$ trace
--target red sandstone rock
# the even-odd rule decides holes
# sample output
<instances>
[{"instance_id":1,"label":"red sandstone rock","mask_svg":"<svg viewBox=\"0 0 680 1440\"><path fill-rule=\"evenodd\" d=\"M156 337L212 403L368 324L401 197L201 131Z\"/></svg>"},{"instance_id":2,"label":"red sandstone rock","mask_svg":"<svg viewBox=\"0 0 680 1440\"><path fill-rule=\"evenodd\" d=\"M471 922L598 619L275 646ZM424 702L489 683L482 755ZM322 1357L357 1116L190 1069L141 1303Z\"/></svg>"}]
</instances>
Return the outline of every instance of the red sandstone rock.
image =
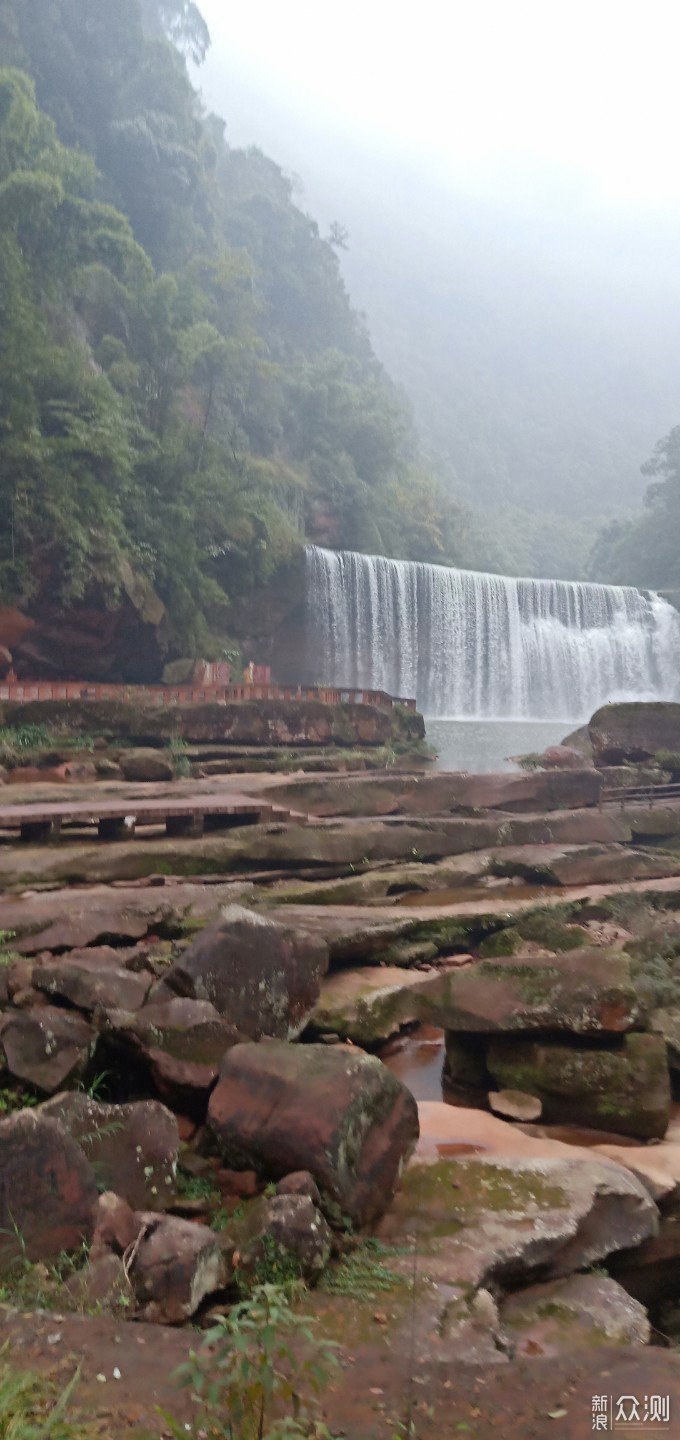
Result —
<instances>
[{"instance_id":1,"label":"red sandstone rock","mask_svg":"<svg viewBox=\"0 0 680 1440\"><path fill-rule=\"evenodd\" d=\"M164 1100L195 1118L203 1118L209 1094L218 1076L220 1064L227 1049L242 1038L209 1002L176 998L162 1003L149 1005L133 1014L126 1011L109 1011L104 1018L105 1032L123 1064L125 1055L146 1070L150 1083Z\"/></svg>"},{"instance_id":2,"label":"red sandstone rock","mask_svg":"<svg viewBox=\"0 0 680 1440\"><path fill-rule=\"evenodd\" d=\"M545 767L549 769L568 770L583 770L584 762L583 757L577 750L565 745L556 745L547 748L544 752L542 757Z\"/></svg>"},{"instance_id":3,"label":"red sandstone rock","mask_svg":"<svg viewBox=\"0 0 680 1440\"><path fill-rule=\"evenodd\" d=\"M260 1187L256 1173L250 1170L242 1171L236 1171L224 1168L217 1171L215 1178L222 1193L228 1196L246 1199L253 1198L258 1194Z\"/></svg>"},{"instance_id":4,"label":"red sandstone rock","mask_svg":"<svg viewBox=\"0 0 680 1440\"><path fill-rule=\"evenodd\" d=\"M328 1217L364 1224L381 1214L389 1203L403 1165L418 1138L417 1107L409 1091L375 1058L348 1046L296 1045L273 1042L235 1046L224 1059L220 1080L209 1101L208 1122L223 1158L229 1166L254 1169L261 1175L278 1180L293 1171L308 1170L317 1182Z\"/></svg>"},{"instance_id":5,"label":"red sandstone rock","mask_svg":"<svg viewBox=\"0 0 680 1440\"><path fill-rule=\"evenodd\" d=\"M57 1095L41 1107L40 1113L58 1120L81 1146L96 1170L99 1181L134 1207L153 1205L155 1209L163 1209L173 1194L179 1139L176 1121L168 1109L156 1101L142 1101L118 1105L102 1104L79 1092Z\"/></svg>"},{"instance_id":6,"label":"red sandstone rock","mask_svg":"<svg viewBox=\"0 0 680 1440\"><path fill-rule=\"evenodd\" d=\"M92 1011L100 1006L135 1011L143 1005L152 982L151 973L135 974L120 966L90 960L86 952L77 958L71 956L36 964L33 968L33 985L51 996L56 996L83 1010Z\"/></svg>"},{"instance_id":7,"label":"red sandstone rock","mask_svg":"<svg viewBox=\"0 0 680 1440\"><path fill-rule=\"evenodd\" d=\"M74 1251L93 1235L97 1205L97 1191L94 1171L78 1145L56 1121L30 1111L21 1111L0 1122L0 1262L5 1264L24 1255L31 1261L52 1260L63 1252Z\"/></svg>"},{"instance_id":8,"label":"red sandstone rock","mask_svg":"<svg viewBox=\"0 0 680 1440\"><path fill-rule=\"evenodd\" d=\"M299 1034L312 1012L319 995L320 982L328 967L328 948L322 939L294 930L238 905L232 905L191 944L164 978L165 985L179 993L197 1000L208 1000L243 1035L256 1040L264 1035L290 1039Z\"/></svg>"},{"instance_id":9,"label":"red sandstone rock","mask_svg":"<svg viewBox=\"0 0 680 1440\"><path fill-rule=\"evenodd\" d=\"M224 1286L227 1279L226 1261L214 1234L208 1227L172 1216L160 1216L154 1213L140 1213L136 1218L145 1231L129 1271L138 1301L142 1307L141 1318L154 1323L173 1325L180 1324L193 1315L205 1297Z\"/></svg>"},{"instance_id":10,"label":"red sandstone rock","mask_svg":"<svg viewBox=\"0 0 680 1440\"><path fill-rule=\"evenodd\" d=\"M68 1083L73 1083L82 1075L95 1047L96 1033L80 1015L64 1010L48 1006L7 1013L4 1019L0 1040L0 1051L4 1051L7 1067L14 1078L26 1083L47 1094L52 1094Z\"/></svg>"},{"instance_id":11,"label":"red sandstone rock","mask_svg":"<svg viewBox=\"0 0 680 1440\"><path fill-rule=\"evenodd\" d=\"M90 1251L90 1259L95 1259L112 1251L114 1255L124 1255L129 1246L133 1245L139 1233L139 1228L133 1211L125 1200L111 1190L105 1190L103 1195L99 1196L92 1247Z\"/></svg>"},{"instance_id":12,"label":"red sandstone rock","mask_svg":"<svg viewBox=\"0 0 680 1440\"><path fill-rule=\"evenodd\" d=\"M317 1207L320 1203L320 1194L313 1176L307 1171L297 1171L285 1176L277 1185L277 1195L307 1195Z\"/></svg>"}]
</instances>

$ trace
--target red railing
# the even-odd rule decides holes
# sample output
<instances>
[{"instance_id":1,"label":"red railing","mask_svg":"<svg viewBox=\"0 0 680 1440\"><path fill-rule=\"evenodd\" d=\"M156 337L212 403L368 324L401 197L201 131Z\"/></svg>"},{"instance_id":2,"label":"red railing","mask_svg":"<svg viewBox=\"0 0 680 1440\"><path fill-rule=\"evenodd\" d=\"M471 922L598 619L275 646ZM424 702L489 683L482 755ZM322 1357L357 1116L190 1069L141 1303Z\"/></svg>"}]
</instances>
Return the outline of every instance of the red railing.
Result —
<instances>
[{"instance_id":1,"label":"red railing","mask_svg":"<svg viewBox=\"0 0 680 1440\"><path fill-rule=\"evenodd\" d=\"M47 701L108 701L162 706L241 703L258 700L320 701L327 705L362 704L389 710L396 703L415 712L417 702L413 699L396 699L380 691L321 686L315 687L249 684L244 683L196 688L192 686L134 685L40 680L0 682L0 701L22 702Z\"/></svg>"}]
</instances>

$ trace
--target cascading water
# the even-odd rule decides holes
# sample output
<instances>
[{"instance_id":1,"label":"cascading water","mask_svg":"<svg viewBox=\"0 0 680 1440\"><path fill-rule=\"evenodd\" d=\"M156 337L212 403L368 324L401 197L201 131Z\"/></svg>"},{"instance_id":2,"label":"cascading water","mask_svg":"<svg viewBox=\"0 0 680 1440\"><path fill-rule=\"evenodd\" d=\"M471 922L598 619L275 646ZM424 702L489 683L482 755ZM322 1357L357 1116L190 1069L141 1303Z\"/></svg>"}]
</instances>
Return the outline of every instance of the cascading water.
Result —
<instances>
[{"instance_id":1,"label":"cascading water","mask_svg":"<svg viewBox=\"0 0 680 1440\"><path fill-rule=\"evenodd\" d=\"M680 692L680 615L659 596L631 588L546 580L518 579L360 554L307 548L308 667L314 668L314 679L337 685L382 689L394 695L416 696L421 710L431 717L538 718L582 721L607 701L626 699L675 699Z\"/></svg>"}]
</instances>

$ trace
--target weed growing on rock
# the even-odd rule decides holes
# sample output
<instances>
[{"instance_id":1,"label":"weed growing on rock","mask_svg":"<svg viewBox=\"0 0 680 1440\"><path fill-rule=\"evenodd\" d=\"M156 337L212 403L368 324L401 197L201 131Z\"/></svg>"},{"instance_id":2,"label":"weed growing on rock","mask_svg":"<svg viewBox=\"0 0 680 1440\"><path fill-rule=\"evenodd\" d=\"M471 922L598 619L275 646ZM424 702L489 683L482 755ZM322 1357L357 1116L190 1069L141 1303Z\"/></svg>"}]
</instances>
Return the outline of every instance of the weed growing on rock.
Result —
<instances>
[{"instance_id":1,"label":"weed growing on rock","mask_svg":"<svg viewBox=\"0 0 680 1440\"><path fill-rule=\"evenodd\" d=\"M319 1398L337 1366L337 1346L315 1335L313 1318L296 1312L290 1295L277 1286L265 1285L256 1288L250 1297L237 1305L205 1334L204 1343L177 1372L177 1379L190 1388L198 1410L189 1435L210 1440L333 1440L320 1415ZM186 1440L187 1428L165 1415L173 1437Z\"/></svg>"},{"instance_id":2,"label":"weed growing on rock","mask_svg":"<svg viewBox=\"0 0 680 1440\"><path fill-rule=\"evenodd\" d=\"M253 1271L253 1292L261 1287L272 1286L279 1288L285 1293L292 1296L303 1283L299 1261L295 1255L278 1243L273 1235L265 1233L258 1242L258 1252Z\"/></svg>"},{"instance_id":3,"label":"weed growing on rock","mask_svg":"<svg viewBox=\"0 0 680 1440\"><path fill-rule=\"evenodd\" d=\"M175 1188L178 1199L189 1201L205 1201L206 1207L218 1206L221 1198L220 1191L209 1176L196 1177L187 1175L180 1169L177 1175Z\"/></svg>"},{"instance_id":4,"label":"weed growing on rock","mask_svg":"<svg viewBox=\"0 0 680 1440\"><path fill-rule=\"evenodd\" d=\"M0 1115L7 1115L39 1104L38 1097L25 1091L19 1086L4 1088L0 1088Z\"/></svg>"},{"instance_id":5,"label":"weed growing on rock","mask_svg":"<svg viewBox=\"0 0 680 1440\"><path fill-rule=\"evenodd\" d=\"M405 1278L381 1262L387 1259L411 1253L409 1249L384 1245L373 1237L369 1237L339 1263L325 1271L318 1288L330 1294L350 1297L360 1303L373 1301L382 1295L409 1284Z\"/></svg>"}]
</instances>

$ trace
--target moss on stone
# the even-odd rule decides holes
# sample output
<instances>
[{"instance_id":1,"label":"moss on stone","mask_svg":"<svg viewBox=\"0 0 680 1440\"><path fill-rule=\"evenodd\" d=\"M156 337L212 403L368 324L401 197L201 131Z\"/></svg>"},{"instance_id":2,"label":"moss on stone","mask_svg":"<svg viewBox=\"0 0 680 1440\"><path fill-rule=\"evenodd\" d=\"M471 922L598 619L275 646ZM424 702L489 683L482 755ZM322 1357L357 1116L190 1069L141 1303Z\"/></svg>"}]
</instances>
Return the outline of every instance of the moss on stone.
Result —
<instances>
[{"instance_id":1,"label":"moss on stone","mask_svg":"<svg viewBox=\"0 0 680 1440\"><path fill-rule=\"evenodd\" d=\"M501 956L511 956L517 953L522 947L522 938L517 929L513 927L507 927L491 935L480 944L478 952L483 959Z\"/></svg>"}]
</instances>

